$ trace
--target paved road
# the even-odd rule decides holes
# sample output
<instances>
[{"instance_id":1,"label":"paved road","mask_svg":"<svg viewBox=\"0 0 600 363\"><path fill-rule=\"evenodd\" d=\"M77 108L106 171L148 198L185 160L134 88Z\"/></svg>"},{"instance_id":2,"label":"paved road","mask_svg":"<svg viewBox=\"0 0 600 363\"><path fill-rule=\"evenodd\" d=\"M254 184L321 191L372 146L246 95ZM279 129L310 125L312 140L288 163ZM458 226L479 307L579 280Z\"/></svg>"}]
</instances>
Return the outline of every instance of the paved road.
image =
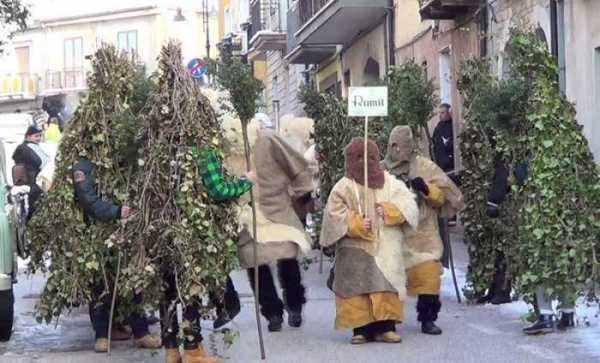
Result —
<instances>
[{"instance_id":1,"label":"paved road","mask_svg":"<svg viewBox=\"0 0 600 363\"><path fill-rule=\"evenodd\" d=\"M527 312L527 305L518 302L502 306L472 306L457 303L449 272L444 277L443 306L439 324L444 330L443 336L431 337L420 334L414 307L416 302L411 298L406 305L406 322L398 327L404 341L400 344L373 343L361 346L349 345L350 333L333 330L334 306L333 294L324 286L328 274L318 274L318 264L314 263L305 274L305 281L308 288L308 302L304 313L305 323L300 329L285 327L281 333L265 333L267 363L347 362L588 362L600 362L600 331L597 306L578 306L579 326L571 332L540 337L524 337L520 331L524 324L520 317ZM9 343L0 345L0 362L46 362L55 363L81 362L85 363L106 362L164 362L161 351L138 351L129 342L116 344L111 357L90 352L93 346L93 336L85 309L75 312L71 316L61 319L56 326L39 325L31 318L36 295L44 282L40 275L28 280L22 277L18 286L17 317L15 336ZM209 332L210 321L205 324L206 345L216 349L231 362L259 362L253 300L244 274L236 272L233 276L243 301L242 311L232 328L239 331L239 337L233 347L224 351L219 333ZM459 280L464 281L466 254L462 241L453 243L457 260Z\"/></svg>"}]
</instances>

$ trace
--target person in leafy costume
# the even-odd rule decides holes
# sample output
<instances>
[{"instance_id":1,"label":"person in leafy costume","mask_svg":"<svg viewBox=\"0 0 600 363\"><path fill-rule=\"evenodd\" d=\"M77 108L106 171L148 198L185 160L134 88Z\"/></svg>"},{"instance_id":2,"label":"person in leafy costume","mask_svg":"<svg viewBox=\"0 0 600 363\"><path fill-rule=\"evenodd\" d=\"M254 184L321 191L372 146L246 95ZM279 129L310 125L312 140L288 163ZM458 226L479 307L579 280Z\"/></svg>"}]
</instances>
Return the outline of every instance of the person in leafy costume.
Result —
<instances>
[{"instance_id":1,"label":"person in leafy costume","mask_svg":"<svg viewBox=\"0 0 600 363\"><path fill-rule=\"evenodd\" d=\"M128 220L127 225L131 227L127 238L137 247L125 270L126 287L120 290L125 293L140 290L160 304L163 345L166 351L166 362L205 363L219 362L217 358L210 356L203 348L200 321L213 307L207 295L222 297L228 273L236 268L235 242L238 230L235 198L251 189L249 180L229 180L220 168L222 130L214 112L199 86L183 67L180 44L172 42L163 47L159 60L158 86L151 96L150 109L144 116L144 140L140 162L143 166L139 180L139 191L136 209L141 211ZM183 320L179 323L176 306L179 302L183 307ZM183 341L183 358L178 348Z\"/></svg>"},{"instance_id":2,"label":"person in leafy costume","mask_svg":"<svg viewBox=\"0 0 600 363\"><path fill-rule=\"evenodd\" d=\"M91 317L96 333L96 351L106 351L108 346L109 311L121 256L128 253L128 246L115 244L122 232L117 220L129 214L127 207L120 207L130 200L131 186L129 182L135 172L137 146L134 138L138 131L137 114L145 102L147 87L133 87L138 84L147 82L144 71L111 46L102 46L92 58L92 72L88 79L89 93L78 108L65 133L56 161L57 166L53 186L28 225L31 239L29 271L44 270L49 272L47 282L37 306L37 318L48 322L75 307L89 303ZM125 321L141 312L140 300L133 301L138 292L132 292L126 299L119 299L115 313L115 321ZM138 316L132 324L139 346L155 348L158 340L149 335L145 318ZM51 260L50 267L46 267L47 259Z\"/></svg>"},{"instance_id":3,"label":"person in leafy costume","mask_svg":"<svg viewBox=\"0 0 600 363\"><path fill-rule=\"evenodd\" d=\"M95 165L88 159L82 158L72 167L73 177L73 185L77 202L84 213L84 219L87 225L98 223L109 223L128 218L134 211L127 205L119 205L110 200L103 199L97 192L97 187L95 179ZM92 287L93 291L92 299L89 304L90 317L96 336L94 351L99 353L108 352L108 335L110 315L110 298L113 294L105 295L105 286L102 282ZM160 340L149 333L148 322L141 309L128 315L127 322L131 328L137 347L155 349L161 346ZM116 340L126 340L130 336L120 330L113 330L112 337ZM136 294L133 303L138 305L142 303L142 294Z\"/></svg>"},{"instance_id":4,"label":"person in leafy costume","mask_svg":"<svg viewBox=\"0 0 600 363\"><path fill-rule=\"evenodd\" d=\"M443 244L439 234L438 217L448 218L457 214L464 206L462 193L444 171L428 158L418 155L415 141L410 126L397 126L391 131L386 156L383 163L386 170L400 180L404 182L418 195L419 217L419 222L415 231L406 231L404 238L404 252L405 266L407 270L407 285L409 294L418 296L417 307L418 319L421 323L423 334L438 335L443 331L435 325L441 306L440 294L441 284L441 276L443 269L440 261L443 251Z\"/></svg>"},{"instance_id":5,"label":"person in leafy costume","mask_svg":"<svg viewBox=\"0 0 600 363\"><path fill-rule=\"evenodd\" d=\"M518 219L519 253L523 259L516 274L518 287L528 300L535 294L540 313L537 322L523 330L527 334L551 333L557 328L571 328L574 324L574 302L578 295L594 296L590 286L598 282L597 240L600 233L600 176L581 126L577 123L575 108L560 91L558 85L558 65L548 50L547 44L536 37L533 31L513 29L510 45L511 57L511 77L522 80L530 86L526 101L527 110L522 132L516 133L509 140L514 162L527 161L527 179L523 187L518 189L519 206ZM556 326L551 301L558 298L561 317Z\"/></svg>"}]
</instances>

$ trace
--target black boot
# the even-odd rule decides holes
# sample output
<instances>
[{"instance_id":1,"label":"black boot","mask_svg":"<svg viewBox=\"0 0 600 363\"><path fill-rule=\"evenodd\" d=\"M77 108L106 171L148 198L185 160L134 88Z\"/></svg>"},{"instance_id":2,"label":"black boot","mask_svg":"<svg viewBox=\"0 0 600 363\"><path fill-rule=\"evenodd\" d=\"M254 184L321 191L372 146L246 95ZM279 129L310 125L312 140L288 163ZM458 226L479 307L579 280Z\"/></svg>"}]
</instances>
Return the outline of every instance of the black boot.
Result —
<instances>
[{"instance_id":1,"label":"black boot","mask_svg":"<svg viewBox=\"0 0 600 363\"><path fill-rule=\"evenodd\" d=\"M442 334L442 330L433 323L438 319L438 314L441 308L441 302L438 295L419 295L417 303L418 321L422 322L422 333L430 335L438 335Z\"/></svg>"},{"instance_id":2,"label":"black boot","mask_svg":"<svg viewBox=\"0 0 600 363\"><path fill-rule=\"evenodd\" d=\"M532 335L552 333L556 330L555 329L554 316L547 314L540 314L538 320L534 324L529 327L523 329L523 332L528 335Z\"/></svg>"},{"instance_id":3,"label":"black boot","mask_svg":"<svg viewBox=\"0 0 600 363\"><path fill-rule=\"evenodd\" d=\"M275 315L268 317L268 319L269 323L268 324L268 330L271 332L277 332L282 330L283 317L279 315Z\"/></svg>"},{"instance_id":4,"label":"black boot","mask_svg":"<svg viewBox=\"0 0 600 363\"><path fill-rule=\"evenodd\" d=\"M215 330L222 327L231 321L240 313L241 309L241 305L238 293L236 291L232 281L228 275L227 280L226 288L224 296L224 304L217 300L216 298L214 302L216 306L217 316L216 320L213 323L213 327Z\"/></svg>"},{"instance_id":5,"label":"black boot","mask_svg":"<svg viewBox=\"0 0 600 363\"><path fill-rule=\"evenodd\" d=\"M574 313L572 312L569 313L561 312L560 320L558 322L556 326L558 330L564 331L575 326L574 319Z\"/></svg>"},{"instance_id":6,"label":"black boot","mask_svg":"<svg viewBox=\"0 0 600 363\"><path fill-rule=\"evenodd\" d=\"M490 289L490 304L498 305L512 302L511 295L511 281L506 278L507 273L506 272L507 269L506 260L503 254L501 254L497 257L495 265L496 271L494 275L494 279L492 285Z\"/></svg>"},{"instance_id":7,"label":"black boot","mask_svg":"<svg viewBox=\"0 0 600 363\"><path fill-rule=\"evenodd\" d=\"M490 299L490 303L496 305L504 304L512 302L511 295L510 296L511 291L510 286L509 288L496 291L492 298Z\"/></svg>"},{"instance_id":8,"label":"black boot","mask_svg":"<svg viewBox=\"0 0 600 363\"><path fill-rule=\"evenodd\" d=\"M421 326L422 333L429 335L440 335L442 334L442 330L432 321L427 321L422 323L422 328Z\"/></svg>"},{"instance_id":9,"label":"black boot","mask_svg":"<svg viewBox=\"0 0 600 363\"><path fill-rule=\"evenodd\" d=\"M302 324L302 316L301 311L289 310L288 313L288 323L290 327L300 327Z\"/></svg>"}]
</instances>

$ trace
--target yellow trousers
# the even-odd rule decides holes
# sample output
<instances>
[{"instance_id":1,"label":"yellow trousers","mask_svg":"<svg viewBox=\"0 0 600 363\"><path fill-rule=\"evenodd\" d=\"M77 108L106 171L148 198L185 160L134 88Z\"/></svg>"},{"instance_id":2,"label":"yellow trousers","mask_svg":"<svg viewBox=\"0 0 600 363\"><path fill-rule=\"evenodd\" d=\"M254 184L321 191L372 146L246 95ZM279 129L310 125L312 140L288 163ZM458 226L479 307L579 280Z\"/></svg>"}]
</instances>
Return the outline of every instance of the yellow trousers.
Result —
<instances>
[{"instance_id":1,"label":"yellow trousers","mask_svg":"<svg viewBox=\"0 0 600 363\"><path fill-rule=\"evenodd\" d=\"M407 280L407 291L410 296L423 295L439 295L441 288L441 276L443 272L443 266L437 261L427 261L406 270Z\"/></svg>"},{"instance_id":2,"label":"yellow trousers","mask_svg":"<svg viewBox=\"0 0 600 363\"><path fill-rule=\"evenodd\" d=\"M402 321L404 317L404 306L397 293L391 292L379 292L375 293L354 296L347 298L336 296L336 329L341 330L351 329L363 326L378 321L387 320Z\"/></svg>"}]
</instances>

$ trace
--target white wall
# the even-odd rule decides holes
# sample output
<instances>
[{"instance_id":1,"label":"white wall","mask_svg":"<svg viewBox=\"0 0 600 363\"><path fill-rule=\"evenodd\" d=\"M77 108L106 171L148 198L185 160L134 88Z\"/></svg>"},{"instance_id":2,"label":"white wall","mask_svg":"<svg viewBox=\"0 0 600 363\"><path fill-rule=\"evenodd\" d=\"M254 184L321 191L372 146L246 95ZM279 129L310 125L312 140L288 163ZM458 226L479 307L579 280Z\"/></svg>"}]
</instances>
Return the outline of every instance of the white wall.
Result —
<instances>
[{"instance_id":1,"label":"white wall","mask_svg":"<svg viewBox=\"0 0 600 363\"><path fill-rule=\"evenodd\" d=\"M58 71L64 69L64 40L70 38L83 37L84 55L92 54L96 49L98 40L117 46L117 34L122 31L137 30L137 47L140 60L146 64L150 70L154 70L161 47L170 39L175 39L182 42L182 51L185 64L194 57L204 57L206 53L206 34L202 15L195 10L183 9L183 14L186 20L182 22L174 22L175 10L163 8L137 13L141 16L123 18L93 19L76 24L52 23L43 27L34 27L24 33L16 35L4 56L0 58L0 76L16 72L16 63L11 48L19 46L30 46L30 65L31 73L36 73L43 76L49 70ZM217 52L216 46L218 37L216 23L216 15L210 18L211 28L211 56L216 56ZM85 61L86 70L89 70L89 62Z\"/></svg>"},{"instance_id":2,"label":"white wall","mask_svg":"<svg viewBox=\"0 0 600 363\"><path fill-rule=\"evenodd\" d=\"M382 24L357 41L342 54L342 75L350 69L351 86L363 86L364 81L364 76L363 72L369 58L372 58L379 63L379 68L380 78L385 77L386 58L386 54L384 36L384 25Z\"/></svg>"},{"instance_id":3,"label":"white wall","mask_svg":"<svg viewBox=\"0 0 600 363\"><path fill-rule=\"evenodd\" d=\"M578 122L582 125L584 133L589 141L597 163L600 163L600 50L597 54L595 50L600 48L600 1L565 0L565 36L566 70L566 91L568 98L576 104Z\"/></svg>"},{"instance_id":4,"label":"white wall","mask_svg":"<svg viewBox=\"0 0 600 363\"><path fill-rule=\"evenodd\" d=\"M489 32L488 45L488 55L491 59L496 73L498 77L502 77L502 71L505 59L503 54L510 37L510 30L512 27L525 26L530 26L537 27L538 25L543 29L548 41L548 46L550 46L551 31L550 30L550 9L548 0L499 0L494 2L489 1L493 10L489 14L495 14L495 19L490 16L488 27Z\"/></svg>"}]
</instances>

